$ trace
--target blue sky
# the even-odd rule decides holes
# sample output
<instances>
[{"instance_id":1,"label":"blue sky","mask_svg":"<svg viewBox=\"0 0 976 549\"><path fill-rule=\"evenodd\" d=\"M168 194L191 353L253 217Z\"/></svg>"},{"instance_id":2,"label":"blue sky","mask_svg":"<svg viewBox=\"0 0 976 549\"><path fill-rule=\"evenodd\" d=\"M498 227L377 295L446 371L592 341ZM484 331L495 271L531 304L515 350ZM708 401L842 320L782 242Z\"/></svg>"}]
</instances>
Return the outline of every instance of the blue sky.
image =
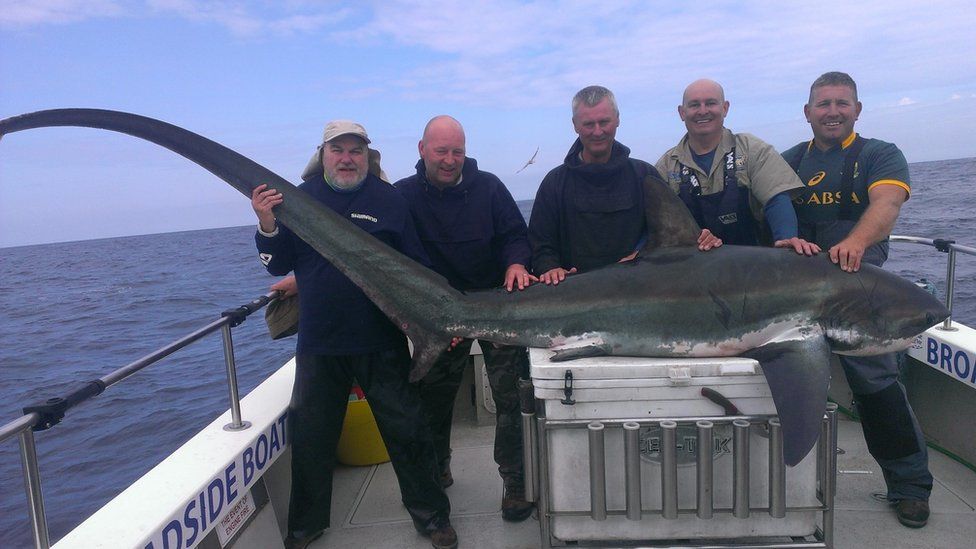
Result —
<instances>
[{"instance_id":1,"label":"blue sky","mask_svg":"<svg viewBox=\"0 0 976 549\"><path fill-rule=\"evenodd\" d=\"M653 162L685 132L675 110L685 85L700 77L721 81L732 104L727 127L756 134L781 150L810 136L801 112L812 79L827 70L844 70L856 78L864 109L857 127L862 134L898 143L911 162L976 156L976 40L973 36L976 8L971 1L887 1L794 3L777 1L650 2L576 1L363 2L158 0L138 1L0 0L0 118L48 108L91 107L129 111L174 123L227 145L292 181L297 180L329 119L350 118L365 124L391 178L409 176L417 159L416 143L428 118L449 113L465 124L468 154L504 180L517 199L532 198L542 177L563 158L573 139L569 101L578 88L602 83L616 92L622 114L618 137L638 157ZM201 168L165 150L127 136L92 129L58 128L12 134L0 140L0 247L38 243L249 224L255 220L248 200ZM537 164L514 174L538 147Z\"/></svg>"}]
</instances>

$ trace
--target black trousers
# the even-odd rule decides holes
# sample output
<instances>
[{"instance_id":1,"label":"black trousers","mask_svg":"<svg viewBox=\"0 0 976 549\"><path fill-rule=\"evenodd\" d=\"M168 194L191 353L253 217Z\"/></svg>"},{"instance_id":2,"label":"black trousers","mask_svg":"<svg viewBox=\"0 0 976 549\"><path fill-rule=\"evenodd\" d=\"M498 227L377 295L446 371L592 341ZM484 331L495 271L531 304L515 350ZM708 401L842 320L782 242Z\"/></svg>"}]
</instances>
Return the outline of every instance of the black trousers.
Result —
<instances>
[{"instance_id":1,"label":"black trousers","mask_svg":"<svg viewBox=\"0 0 976 549\"><path fill-rule=\"evenodd\" d=\"M292 450L292 479L288 525L289 534L300 536L311 535L330 526L332 487L337 445L348 403L349 392L354 380L358 382L368 400L397 476L403 502L419 532L430 531L449 522L450 503L438 479L439 474L432 440L423 415L416 387L407 382L410 358L405 343L402 348L369 354L341 356L299 354L288 423Z\"/></svg>"},{"instance_id":2,"label":"black trousers","mask_svg":"<svg viewBox=\"0 0 976 549\"><path fill-rule=\"evenodd\" d=\"M479 340L485 363L496 411L496 422L494 446L494 456L501 478L521 482L523 475L521 413L517 385L518 378L528 378L528 357L526 348L501 345ZM449 352L445 353L418 384L422 403L433 438L441 471L449 466L451 455L451 432L455 399L459 388L464 369L470 359L470 350L473 340L466 339Z\"/></svg>"}]
</instances>

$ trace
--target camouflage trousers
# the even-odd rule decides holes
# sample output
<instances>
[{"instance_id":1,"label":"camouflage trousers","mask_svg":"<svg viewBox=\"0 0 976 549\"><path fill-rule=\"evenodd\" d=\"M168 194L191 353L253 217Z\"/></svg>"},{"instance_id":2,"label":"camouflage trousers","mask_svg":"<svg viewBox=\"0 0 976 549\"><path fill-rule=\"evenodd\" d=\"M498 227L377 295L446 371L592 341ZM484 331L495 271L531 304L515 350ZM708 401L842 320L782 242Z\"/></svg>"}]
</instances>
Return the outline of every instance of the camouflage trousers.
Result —
<instances>
[{"instance_id":1,"label":"camouflage trousers","mask_svg":"<svg viewBox=\"0 0 976 549\"><path fill-rule=\"evenodd\" d=\"M528 354L526 348L498 345L485 341L479 341L483 354L496 411L496 422L494 446L494 458L503 479L521 480L523 468L521 415L517 387L518 378L528 378ZM434 441L434 445L442 472L450 466L451 446L450 440L454 405L464 369L470 359L470 350L473 340L466 339L449 352L445 353L418 384L423 408Z\"/></svg>"}]
</instances>

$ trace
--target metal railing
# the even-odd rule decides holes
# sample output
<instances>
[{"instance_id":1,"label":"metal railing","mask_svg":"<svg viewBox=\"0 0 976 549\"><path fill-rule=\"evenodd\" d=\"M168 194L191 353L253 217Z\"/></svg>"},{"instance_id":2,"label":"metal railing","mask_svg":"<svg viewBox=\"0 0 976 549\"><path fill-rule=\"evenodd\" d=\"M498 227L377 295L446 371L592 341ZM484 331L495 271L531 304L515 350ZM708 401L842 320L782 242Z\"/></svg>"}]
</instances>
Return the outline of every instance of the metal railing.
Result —
<instances>
[{"instance_id":1,"label":"metal railing","mask_svg":"<svg viewBox=\"0 0 976 549\"><path fill-rule=\"evenodd\" d=\"M931 246L937 250L947 254L946 287L944 304L949 312L949 316L945 320L939 329L946 331L954 331L958 329L952 326L953 297L954 297L956 252L960 252L966 254L976 256L976 248L956 244L954 240L938 239L931 239L911 236L891 235L890 242L899 242L921 244Z\"/></svg>"},{"instance_id":2,"label":"metal railing","mask_svg":"<svg viewBox=\"0 0 976 549\"><path fill-rule=\"evenodd\" d=\"M129 377L175 352L218 330L222 331L223 348L227 375L232 422L224 426L224 430L242 430L250 427L250 423L242 420L231 333L231 328L238 326L252 313L264 307L279 297L280 291L272 291L238 308L224 311L219 319L135 361L96 380L84 382L65 396L48 399L41 404L25 407L23 416L0 427L0 443L19 434L21 460L35 549L49 549L50 542L42 494L35 442L33 432L46 430L60 422L69 409L101 393L107 388Z\"/></svg>"}]
</instances>

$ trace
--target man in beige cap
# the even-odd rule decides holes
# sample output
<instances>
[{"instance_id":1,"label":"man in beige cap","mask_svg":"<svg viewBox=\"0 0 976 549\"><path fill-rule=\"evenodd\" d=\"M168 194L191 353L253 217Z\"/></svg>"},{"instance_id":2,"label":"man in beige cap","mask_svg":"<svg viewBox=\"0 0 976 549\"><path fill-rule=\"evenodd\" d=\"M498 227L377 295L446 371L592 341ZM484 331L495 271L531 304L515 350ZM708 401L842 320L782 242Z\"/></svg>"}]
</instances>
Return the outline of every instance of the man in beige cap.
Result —
<instances>
[{"instance_id":1,"label":"man in beige cap","mask_svg":"<svg viewBox=\"0 0 976 549\"><path fill-rule=\"evenodd\" d=\"M351 385L356 380L368 399L397 474L403 502L419 532L430 537L434 548L456 548L457 536L449 521L450 503L440 484L435 452L416 388L407 382L410 358L405 337L356 285L285 226L277 223L272 209L283 201L281 194L261 184L252 195L252 206L259 220L256 242L260 258L272 275L285 275L294 270L300 304L295 380L288 418L292 452L292 480L286 549L305 548L330 526L332 479L337 447ZM351 121L332 121L326 126L322 145L318 148L299 188L389 246L426 265L430 264L416 233L406 202L393 187L369 171L369 139L363 126Z\"/></svg>"}]
</instances>

